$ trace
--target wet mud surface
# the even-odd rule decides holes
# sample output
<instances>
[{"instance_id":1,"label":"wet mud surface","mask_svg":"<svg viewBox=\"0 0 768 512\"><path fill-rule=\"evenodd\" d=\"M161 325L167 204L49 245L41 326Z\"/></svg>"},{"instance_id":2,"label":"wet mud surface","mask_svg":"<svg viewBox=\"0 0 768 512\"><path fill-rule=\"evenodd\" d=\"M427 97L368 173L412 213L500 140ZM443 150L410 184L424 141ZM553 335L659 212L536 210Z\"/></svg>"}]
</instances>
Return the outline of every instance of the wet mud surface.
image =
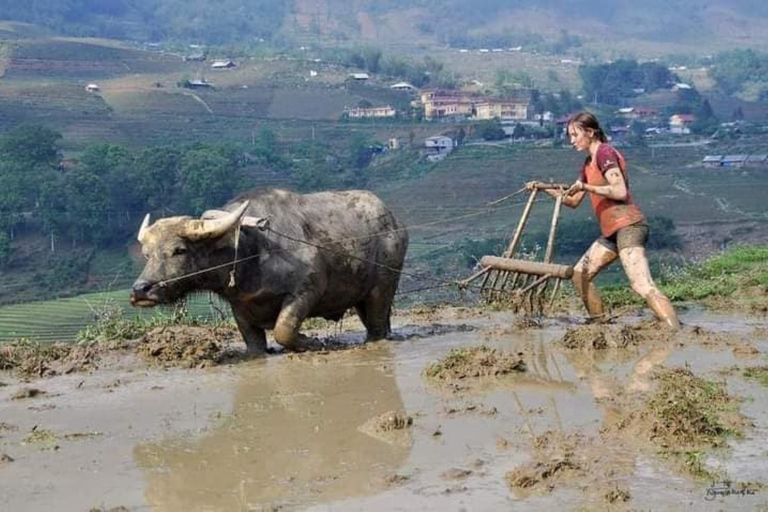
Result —
<instances>
[{"instance_id":1,"label":"wet mud surface","mask_svg":"<svg viewBox=\"0 0 768 512\"><path fill-rule=\"evenodd\" d=\"M278 352L259 358L246 358L232 332L178 327L154 332L132 346L98 354L57 352L52 363L33 351L28 373L0 371L0 510L244 511L249 510L668 510L673 503L690 510L768 510L768 320L765 316L683 310L684 330L674 333L642 316L622 318L610 325L582 325L566 317L530 322L510 313L464 308L434 308L400 314L394 318L395 340L362 344L363 331L355 324L316 330L303 353ZM6 360L18 361L19 353L5 353Z\"/></svg>"}]
</instances>

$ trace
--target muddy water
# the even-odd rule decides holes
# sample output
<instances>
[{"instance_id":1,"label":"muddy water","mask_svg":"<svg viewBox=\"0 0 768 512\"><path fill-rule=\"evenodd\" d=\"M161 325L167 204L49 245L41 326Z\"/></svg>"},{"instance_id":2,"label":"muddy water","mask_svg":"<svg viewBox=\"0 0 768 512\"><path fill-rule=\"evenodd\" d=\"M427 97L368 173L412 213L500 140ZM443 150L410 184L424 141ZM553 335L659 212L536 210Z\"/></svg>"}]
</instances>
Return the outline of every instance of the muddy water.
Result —
<instances>
[{"instance_id":1,"label":"muddy water","mask_svg":"<svg viewBox=\"0 0 768 512\"><path fill-rule=\"evenodd\" d=\"M397 469L407 458L410 447L408 436L390 443L363 433L358 428L371 418L389 411L404 409L394 374L394 350L389 344L377 344L341 352L281 357L246 365L233 389L234 405L232 412L205 435L191 438L170 439L140 444L135 451L136 460L146 472L148 480L146 499L151 508L158 511L201 510L246 510L265 504L296 506L377 492L383 485L382 476Z\"/></svg>"},{"instance_id":2,"label":"muddy water","mask_svg":"<svg viewBox=\"0 0 768 512\"><path fill-rule=\"evenodd\" d=\"M501 313L474 315L454 311L439 318L401 319L397 331L403 339L326 353L283 354L208 370L161 371L117 368L91 375L50 379L22 384L0 374L0 420L18 427L0 432L0 450L16 460L0 464L0 510L86 510L95 506L125 506L130 510L184 511L277 510L598 510L613 509L768 510L768 488L746 495L708 495L708 483L696 481L658 456L658 451L627 440L603 439L599 432L616 416L616 395L643 392L651 385L650 375L656 366L689 366L698 376L726 380L729 393L746 398L739 406L755 425L726 449L709 453L704 463L711 469L721 469L735 482L768 482L768 388L744 378L733 368L768 364L768 320L688 311L681 318L690 327L669 343L595 352L565 350L556 343L569 327L565 319L552 320L541 329L516 330L511 314ZM451 349L481 344L521 354L529 369L525 373L473 382L470 378L446 387L424 379L423 368L447 355ZM506 474L535 460L543 436L566 436L576 444L582 472L553 481L551 489L512 492L506 481ZM20 441L34 425L60 432L100 431L100 437L76 442L61 440L59 450L44 450ZM411 427L395 432L376 432L365 426L387 411L403 411L414 419ZM10 400L11 393L31 384L49 391L41 400ZM627 502L608 503L606 493L621 488L631 497ZM715 334L705 339L690 330L691 325ZM746 356L736 348L743 344L756 348ZM352 332L348 339L359 340L360 332Z\"/></svg>"}]
</instances>

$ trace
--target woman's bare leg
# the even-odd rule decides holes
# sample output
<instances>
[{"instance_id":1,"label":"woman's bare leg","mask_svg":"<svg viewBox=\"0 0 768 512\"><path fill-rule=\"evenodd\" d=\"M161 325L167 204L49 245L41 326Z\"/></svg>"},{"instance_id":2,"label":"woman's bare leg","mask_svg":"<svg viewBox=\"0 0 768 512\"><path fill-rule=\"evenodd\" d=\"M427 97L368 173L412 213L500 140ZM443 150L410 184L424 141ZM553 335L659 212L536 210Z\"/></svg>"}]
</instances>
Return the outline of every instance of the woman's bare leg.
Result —
<instances>
[{"instance_id":1,"label":"woman's bare leg","mask_svg":"<svg viewBox=\"0 0 768 512\"><path fill-rule=\"evenodd\" d=\"M605 313L601 298L593 282L594 277L604 268L617 259L619 255L595 241L592 245L576 264L574 270L572 281L586 308L589 314L592 319L601 320L605 319Z\"/></svg>"},{"instance_id":2,"label":"woman's bare leg","mask_svg":"<svg viewBox=\"0 0 768 512\"><path fill-rule=\"evenodd\" d=\"M645 250L642 246L624 248L620 251L619 255L626 274L634 291L641 296L659 319L674 329L679 329L680 325L676 312L670 301L656 286L651 275Z\"/></svg>"}]
</instances>

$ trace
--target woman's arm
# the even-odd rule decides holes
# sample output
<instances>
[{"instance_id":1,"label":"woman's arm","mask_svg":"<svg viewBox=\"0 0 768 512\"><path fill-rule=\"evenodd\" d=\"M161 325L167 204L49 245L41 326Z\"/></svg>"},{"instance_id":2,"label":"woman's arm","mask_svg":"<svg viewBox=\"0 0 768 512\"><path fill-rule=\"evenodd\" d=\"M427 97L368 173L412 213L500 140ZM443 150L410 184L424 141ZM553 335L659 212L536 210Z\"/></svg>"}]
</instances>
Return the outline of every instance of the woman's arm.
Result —
<instances>
[{"instance_id":1,"label":"woman's arm","mask_svg":"<svg viewBox=\"0 0 768 512\"><path fill-rule=\"evenodd\" d=\"M579 190L589 192L618 201L626 201L628 193L625 180L622 171L617 167L611 167L603 174L609 185L592 185L577 181L571 189L577 188L574 192Z\"/></svg>"}]
</instances>

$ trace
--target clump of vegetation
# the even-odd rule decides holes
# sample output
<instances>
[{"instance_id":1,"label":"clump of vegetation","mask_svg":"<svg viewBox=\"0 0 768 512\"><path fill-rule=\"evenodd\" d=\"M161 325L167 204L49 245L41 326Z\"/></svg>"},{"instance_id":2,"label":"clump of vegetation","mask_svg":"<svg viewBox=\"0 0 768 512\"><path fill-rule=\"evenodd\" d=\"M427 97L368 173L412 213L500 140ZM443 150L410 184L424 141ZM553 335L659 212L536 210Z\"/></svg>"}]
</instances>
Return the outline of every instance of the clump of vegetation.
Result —
<instances>
[{"instance_id":1,"label":"clump of vegetation","mask_svg":"<svg viewBox=\"0 0 768 512\"><path fill-rule=\"evenodd\" d=\"M733 418L735 413L734 400L725 390L723 384L703 379L694 375L689 368L661 369L655 377L659 382L658 388L648 400L643 415L650 420L650 435L652 439L667 447L691 446L704 446L719 447L724 445L726 437L740 433L738 424Z\"/></svg>"},{"instance_id":2,"label":"clump of vegetation","mask_svg":"<svg viewBox=\"0 0 768 512\"><path fill-rule=\"evenodd\" d=\"M428 366L425 370L425 376L440 380L454 380L475 377L498 376L506 375L515 372L526 372L526 364L520 356L503 352L486 346L453 349L445 358Z\"/></svg>"},{"instance_id":3,"label":"clump of vegetation","mask_svg":"<svg viewBox=\"0 0 768 512\"><path fill-rule=\"evenodd\" d=\"M108 302L101 307L92 310L95 321L91 324L89 324L79 331L77 337L77 342L81 344L106 343L112 343L134 339L142 335L146 329L140 320L136 319L126 319L123 308L116 304Z\"/></svg>"},{"instance_id":4,"label":"clump of vegetation","mask_svg":"<svg viewBox=\"0 0 768 512\"><path fill-rule=\"evenodd\" d=\"M762 365L764 366L757 366L751 367L744 369L743 373L744 377L756 380L763 386L768 386L768 366Z\"/></svg>"}]
</instances>

